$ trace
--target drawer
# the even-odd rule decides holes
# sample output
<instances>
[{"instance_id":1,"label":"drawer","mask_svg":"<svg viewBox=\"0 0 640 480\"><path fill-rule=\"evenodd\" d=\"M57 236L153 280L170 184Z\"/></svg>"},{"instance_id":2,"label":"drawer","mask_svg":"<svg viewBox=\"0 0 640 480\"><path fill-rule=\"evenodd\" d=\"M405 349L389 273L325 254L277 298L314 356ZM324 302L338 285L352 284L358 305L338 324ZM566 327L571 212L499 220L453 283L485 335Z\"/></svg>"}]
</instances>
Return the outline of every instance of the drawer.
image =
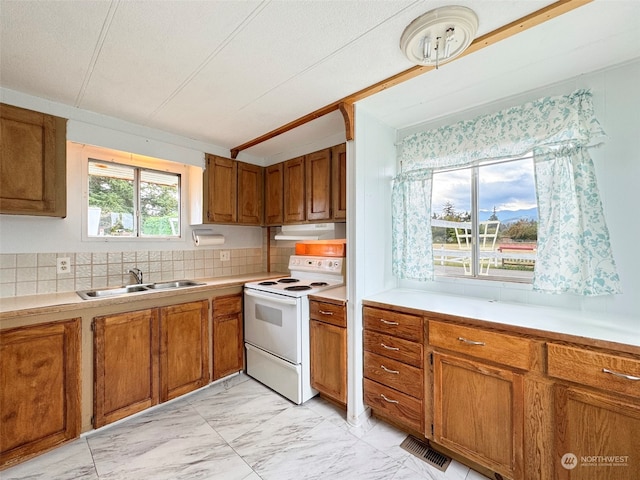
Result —
<instances>
[{"instance_id":1,"label":"drawer","mask_svg":"<svg viewBox=\"0 0 640 480\"><path fill-rule=\"evenodd\" d=\"M311 300L309 304L310 312L310 318L319 321L332 324L336 326L347 328L345 307L341 305L337 305L329 303Z\"/></svg>"},{"instance_id":2,"label":"drawer","mask_svg":"<svg viewBox=\"0 0 640 480\"><path fill-rule=\"evenodd\" d=\"M547 362L548 374L553 377L618 393L640 398L640 360L578 348L550 343L547 347L548 351Z\"/></svg>"},{"instance_id":3,"label":"drawer","mask_svg":"<svg viewBox=\"0 0 640 480\"><path fill-rule=\"evenodd\" d=\"M364 381L364 402L376 412L394 421L405 425L418 432L423 432L422 417L423 419L423 407L421 401L410 396L401 393L378 383L365 378Z\"/></svg>"},{"instance_id":4,"label":"drawer","mask_svg":"<svg viewBox=\"0 0 640 480\"><path fill-rule=\"evenodd\" d=\"M242 295L227 295L223 296L215 297L213 301L213 314L214 318L223 316L230 315L242 312Z\"/></svg>"},{"instance_id":5,"label":"drawer","mask_svg":"<svg viewBox=\"0 0 640 480\"><path fill-rule=\"evenodd\" d=\"M534 356L534 342L528 339L481 329L433 321L429 321L429 345L465 354L471 356L528 371L531 367Z\"/></svg>"},{"instance_id":6,"label":"drawer","mask_svg":"<svg viewBox=\"0 0 640 480\"><path fill-rule=\"evenodd\" d=\"M369 307L363 307L364 324L364 328L371 330L417 342L422 343L423 339L423 321L422 317L414 315L400 313L387 310Z\"/></svg>"},{"instance_id":7,"label":"drawer","mask_svg":"<svg viewBox=\"0 0 640 480\"><path fill-rule=\"evenodd\" d=\"M416 398L423 399L423 370L370 352L364 352L364 377L370 379Z\"/></svg>"},{"instance_id":8,"label":"drawer","mask_svg":"<svg viewBox=\"0 0 640 480\"><path fill-rule=\"evenodd\" d=\"M396 360L403 362L418 368L422 368L423 364L423 348L422 344L410 341L384 334L368 330L364 330L364 350Z\"/></svg>"}]
</instances>

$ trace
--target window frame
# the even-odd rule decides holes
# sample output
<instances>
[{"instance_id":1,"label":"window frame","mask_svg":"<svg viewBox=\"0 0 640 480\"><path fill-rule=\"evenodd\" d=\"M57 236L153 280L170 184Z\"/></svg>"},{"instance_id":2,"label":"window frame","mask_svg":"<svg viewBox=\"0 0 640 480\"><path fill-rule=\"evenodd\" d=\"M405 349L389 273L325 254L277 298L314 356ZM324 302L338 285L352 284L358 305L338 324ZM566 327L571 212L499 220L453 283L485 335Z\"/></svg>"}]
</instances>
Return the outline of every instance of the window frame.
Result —
<instances>
[{"instance_id":1,"label":"window frame","mask_svg":"<svg viewBox=\"0 0 640 480\"><path fill-rule=\"evenodd\" d=\"M463 279L471 281L479 280L482 281L494 281L528 285L533 285L533 271L530 278L501 275L481 275L479 272L480 268L480 233L479 210L480 182L480 168L498 164L521 161L530 159L534 161L531 153L519 157L497 160L481 161L455 168L446 168L439 170L434 170L433 175L449 171L460 170L468 170L471 172L470 177L470 219L472 234L470 253L471 254L470 263L471 274L452 274L438 273L435 268L436 264L435 253L433 253L434 275L434 280L451 279ZM433 196L431 202L431 213L433 216ZM535 190L536 186L534 181L533 187L536 194ZM435 177L432 181L435 183Z\"/></svg>"},{"instance_id":2,"label":"window frame","mask_svg":"<svg viewBox=\"0 0 640 480\"><path fill-rule=\"evenodd\" d=\"M84 146L81 158L82 164L82 218L81 225L83 242L131 242L137 244L141 242L183 242L185 238L185 228L187 189L186 185L188 176L186 166L175 162L97 147L88 147ZM139 188L140 176L138 172L142 170L177 175L179 184L179 236L154 236L142 235L139 230L136 236L90 236L88 232L89 184L89 161L94 161L115 164L130 167L136 170L136 181L134 188L136 195L134 211L134 215L140 231L140 197Z\"/></svg>"}]
</instances>

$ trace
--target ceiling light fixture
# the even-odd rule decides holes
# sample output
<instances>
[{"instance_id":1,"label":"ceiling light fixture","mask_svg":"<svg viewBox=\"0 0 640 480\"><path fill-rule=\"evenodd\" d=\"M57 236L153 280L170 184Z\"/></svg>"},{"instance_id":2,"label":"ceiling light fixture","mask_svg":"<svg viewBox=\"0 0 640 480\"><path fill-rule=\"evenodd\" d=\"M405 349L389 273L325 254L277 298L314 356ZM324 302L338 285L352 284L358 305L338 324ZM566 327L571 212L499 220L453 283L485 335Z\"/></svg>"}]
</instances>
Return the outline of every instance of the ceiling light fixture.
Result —
<instances>
[{"instance_id":1,"label":"ceiling light fixture","mask_svg":"<svg viewBox=\"0 0 640 480\"><path fill-rule=\"evenodd\" d=\"M412 21L403 32L400 42L400 48L411 62L420 65L436 67L451 60L462 53L473 41L478 27L478 18L474 11L468 8L460 6L446 6L429 11Z\"/></svg>"}]
</instances>

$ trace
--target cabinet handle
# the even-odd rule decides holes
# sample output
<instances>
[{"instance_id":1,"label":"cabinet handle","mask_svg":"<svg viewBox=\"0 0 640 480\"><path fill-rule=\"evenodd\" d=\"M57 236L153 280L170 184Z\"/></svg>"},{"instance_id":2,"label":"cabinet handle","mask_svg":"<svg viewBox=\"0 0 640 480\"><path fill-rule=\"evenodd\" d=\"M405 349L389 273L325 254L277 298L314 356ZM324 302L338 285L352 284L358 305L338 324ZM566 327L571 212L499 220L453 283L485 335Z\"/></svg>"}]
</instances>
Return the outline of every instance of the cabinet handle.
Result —
<instances>
[{"instance_id":1,"label":"cabinet handle","mask_svg":"<svg viewBox=\"0 0 640 480\"><path fill-rule=\"evenodd\" d=\"M485 344L485 342L472 341L462 337L458 337L458 340L462 342L467 344L472 345L484 346Z\"/></svg>"},{"instance_id":2,"label":"cabinet handle","mask_svg":"<svg viewBox=\"0 0 640 480\"><path fill-rule=\"evenodd\" d=\"M388 350L397 351L401 350L397 347L392 347L388 346L383 343L379 344L384 348Z\"/></svg>"},{"instance_id":3,"label":"cabinet handle","mask_svg":"<svg viewBox=\"0 0 640 480\"><path fill-rule=\"evenodd\" d=\"M333 312L327 311L319 310L319 313L325 315L333 315Z\"/></svg>"},{"instance_id":4,"label":"cabinet handle","mask_svg":"<svg viewBox=\"0 0 640 480\"><path fill-rule=\"evenodd\" d=\"M397 404L400 402L396 400L388 399L384 394L380 394L380 395L385 401L389 403L393 403Z\"/></svg>"},{"instance_id":5,"label":"cabinet handle","mask_svg":"<svg viewBox=\"0 0 640 480\"><path fill-rule=\"evenodd\" d=\"M397 374L399 374L399 371L395 370L388 369L388 368L383 365L380 365L381 368L388 373Z\"/></svg>"},{"instance_id":6,"label":"cabinet handle","mask_svg":"<svg viewBox=\"0 0 640 480\"><path fill-rule=\"evenodd\" d=\"M616 372L603 368L602 371L604 373L614 375L614 376L622 378L633 381L640 381L640 377L638 377L626 374Z\"/></svg>"},{"instance_id":7,"label":"cabinet handle","mask_svg":"<svg viewBox=\"0 0 640 480\"><path fill-rule=\"evenodd\" d=\"M378 319L383 323L389 325L399 325L399 323L397 322L389 321L382 319Z\"/></svg>"}]
</instances>

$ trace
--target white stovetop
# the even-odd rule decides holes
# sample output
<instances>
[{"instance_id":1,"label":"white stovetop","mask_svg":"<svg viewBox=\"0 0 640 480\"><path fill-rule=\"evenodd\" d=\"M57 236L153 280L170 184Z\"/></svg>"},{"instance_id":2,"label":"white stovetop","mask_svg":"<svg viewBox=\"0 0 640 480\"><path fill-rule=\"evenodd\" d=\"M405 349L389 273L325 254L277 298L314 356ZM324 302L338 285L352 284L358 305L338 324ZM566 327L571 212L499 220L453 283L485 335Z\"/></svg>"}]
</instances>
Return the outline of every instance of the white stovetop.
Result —
<instances>
[{"instance_id":1,"label":"white stovetop","mask_svg":"<svg viewBox=\"0 0 640 480\"><path fill-rule=\"evenodd\" d=\"M558 333L591 339L601 340L640 347L640 316L628 316L616 314L580 311L576 310L510 303L484 299L407 289L394 289L365 297L366 300L420 310L474 319L529 329Z\"/></svg>"}]
</instances>

